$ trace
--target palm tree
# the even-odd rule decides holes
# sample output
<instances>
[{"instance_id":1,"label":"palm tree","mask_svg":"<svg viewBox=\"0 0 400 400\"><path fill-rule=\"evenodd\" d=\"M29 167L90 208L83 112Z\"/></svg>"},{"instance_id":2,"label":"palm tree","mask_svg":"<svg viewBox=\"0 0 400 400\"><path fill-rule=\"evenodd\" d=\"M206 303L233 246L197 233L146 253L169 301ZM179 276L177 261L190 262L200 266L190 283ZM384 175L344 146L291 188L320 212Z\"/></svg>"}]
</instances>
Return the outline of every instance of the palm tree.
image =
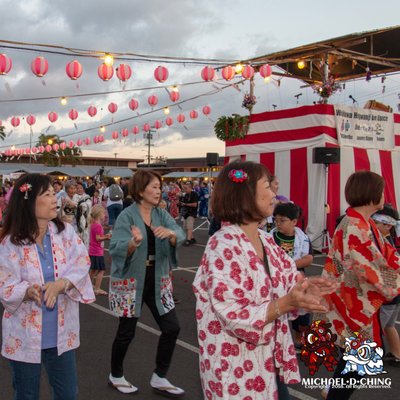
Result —
<instances>
[{"instance_id":1,"label":"palm tree","mask_svg":"<svg viewBox=\"0 0 400 400\"><path fill-rule=\"evenodd\" d=\"M59 149L58 151L51 150L50 152L45 152L41 155L41 159L44 164L50 166L60 166L64 164L70 164L75 165L81 163L82 152L80 148L75 145L72 149L68 147L63 150ZM41 134L38 139L36 146L45 146L49 144L59 144L63 142L57 135L49 135Z\"/></svg>"}]
</instances>

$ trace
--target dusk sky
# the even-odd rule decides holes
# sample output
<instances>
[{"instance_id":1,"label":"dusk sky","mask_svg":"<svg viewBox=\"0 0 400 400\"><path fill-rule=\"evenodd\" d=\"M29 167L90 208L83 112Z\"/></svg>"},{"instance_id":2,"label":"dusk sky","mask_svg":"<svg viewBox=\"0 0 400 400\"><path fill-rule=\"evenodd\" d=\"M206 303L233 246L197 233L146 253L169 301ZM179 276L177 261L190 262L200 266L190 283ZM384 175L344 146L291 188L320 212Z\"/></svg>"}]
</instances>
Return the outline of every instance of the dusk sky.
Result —
<instances>
[{"instance_id":1,"label":"dusk sky","mask_svg":"<svg viewBox=\"0 0 400 400\"><path fill-rule=\"evenodd\" d=\"M29 43L22 49L8 49L9 43L0 42L0 53L6 53L12 60L13 66L8 74L0 77L0 120L6 128L7 138L0 146L2 151L12 146L29 147L29 128L24 118L31 113L38 119L33 127L33 146L41 133L56 134L68 141L82 139L100 134L99 127L104 124L110 124L105 133L106 142L81 147L86 155L145 158L146 150L142 128L145 123L163 122L163 126L154 136L153 156L180 157L204 157L207 152L224 153L224 143L215 138L213 127L219 116L236 113L246 115L247 111L240 106L244 95L249 89L248 82L235 88L224 86L225 80L218 83L202 81L200 73L203 66L183 62L172 64L161 61L128 61L134 75L123 85L115 76L105 83L97 76L97 68L101 60L70 55L42 53L36 44L48 44L72 48L108 52L122 52L161 57L215 59L233 61L262 55L348 34L399 25L400 5L399 0L365 1L338 0L332 3L317 1L298 1L277 2L256 0L249 2L234 0L205 1L118 0L22 1L0 0L2 19L0 26L0 40ZM255 93L257 100L253 113L272 110L273 103L279 110L314 103L318 98L311 88L305 88L302 81L284 78L279 87L274 80L267 84L258 75L255 80ZM400 100L400 75L389 75L385 82L385 94L380 76L368 82L364 80L347 82L345 90L331 97L330 103L350 104L349 94L357 99L361 107L369 98L389 104L397 111ZM31 60L40 55L45 56L49 63L49 71L42 79L34 76L30 68ZM83 76L77 81L70 80L65 72L65 65L76 58L83 66ZM151 95L157 95L159 102L153 110L171 105L172 126L166 127L164 111L153 112L146 100ZM181 100L188 100L179 108L170 101L164 85L179 87ZM169 78L163 85L153 78L153 71L159 64L169 68ZM112 132L128 127L129 137L115 141L111 139ZM134 112L127 107L131 98L139 100L139 108ZM21 125L13 129L9 121L14 115L21 118ZM99 110L94 118L89 117L86 110L92 104ZM79 116L74 122L67 117L71 107L78 111ZM52 125L46 116L52 111L58 113L58 120ZM106 108L111 101L118 105L118 111L113 115ZM66 107L60 104L59 97L85 95L69 98ZM182 112L186 117L185 124L177 123L176 116ZM211 106L211 114L207 117L201 112L204 105ZM191 110L197 110L200 116L195 120L188 117ZM140 127L140 133L134 136L131 129L136 125ZM125 61L115 60L114 68ZM26 101L15 101L23 98L38 99ZM57 98L46 100L40 98L53 96ZM301 93L297 104L295 95ZM26 51L36 47L38 51Z\"/></svg>"}]
</instances>

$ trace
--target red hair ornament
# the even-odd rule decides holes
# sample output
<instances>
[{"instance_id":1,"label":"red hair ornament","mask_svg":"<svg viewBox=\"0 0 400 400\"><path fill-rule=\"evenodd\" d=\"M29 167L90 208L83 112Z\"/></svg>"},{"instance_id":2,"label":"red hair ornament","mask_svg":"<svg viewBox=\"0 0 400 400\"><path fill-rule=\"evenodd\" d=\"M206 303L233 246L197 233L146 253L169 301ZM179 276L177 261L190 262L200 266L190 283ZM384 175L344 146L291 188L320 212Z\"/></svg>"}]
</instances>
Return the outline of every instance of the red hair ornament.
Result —
<instances>
[{"instance_id":1,"label":"red hair ornament","mask_svg":"<svg viewBox=\"0 0 400 400\"><path fill-rule=\"evenodd\" d=\"M233 182L237 183L241 183L247 180L248 178L248 176L246 172L241 169L237 170L233 169L229 171L228 176Z\"/></svg>"}]
</instances>

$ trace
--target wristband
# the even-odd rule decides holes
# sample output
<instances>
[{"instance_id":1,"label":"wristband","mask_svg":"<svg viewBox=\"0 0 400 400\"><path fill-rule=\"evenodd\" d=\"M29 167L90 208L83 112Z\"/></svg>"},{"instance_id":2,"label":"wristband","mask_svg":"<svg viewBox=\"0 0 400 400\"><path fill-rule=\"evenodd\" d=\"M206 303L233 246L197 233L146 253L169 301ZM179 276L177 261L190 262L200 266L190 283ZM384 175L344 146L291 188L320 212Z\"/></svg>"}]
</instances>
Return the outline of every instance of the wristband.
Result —
<instances>
[{"instance_id":1,"label":"wristband","mask_svg":"<svg viewBox=\"0 0 400 400\"><path fill-rule=\"evenodd\" d=\"M278 300L275 300L275 308L276 318L278 318L282 315L281 314L279 306Z\"/></svg>"},{"instance_id":2,"label":"wristband","mask_svg":"<svg viewBox=\"0 0 400 400\"><path fill-rule=\"evenodd\" d=\"M65 294L69 288L69 284L70 282L69 280L65 278L61 278L62 281L64 281L64 288L63 293Z\"/></svg>"}]
</instances>

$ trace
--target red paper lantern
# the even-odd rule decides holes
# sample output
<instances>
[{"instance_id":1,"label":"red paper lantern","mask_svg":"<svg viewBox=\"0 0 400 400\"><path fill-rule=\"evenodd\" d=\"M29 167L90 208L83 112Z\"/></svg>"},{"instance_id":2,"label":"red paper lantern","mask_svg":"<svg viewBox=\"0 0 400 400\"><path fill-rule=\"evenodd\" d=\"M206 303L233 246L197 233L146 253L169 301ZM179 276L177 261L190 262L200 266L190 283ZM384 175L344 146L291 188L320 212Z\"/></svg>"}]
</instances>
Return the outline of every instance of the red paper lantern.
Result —
<instances>
[{"instance_id":1,"label":"red paper lantern","mask_svg":"<svg viewBox=\"0 0 400 400\"><path fill-rule=\"evenodd\" d=\"M44 146L43 147L42 145L38 147L38 149L39 153L43 153L45 149Z\"/></svg>"},{"instance_id":2,"label":"red paper lantern","mask_svg":"<svg viewBox=\"0 0 400 400\"><path fill-rule=\"evenodd\" d=\"M31 69L34 74L38 77L43 77L48 71L48 62L44 57L40 56L38 56L32 61L31 65Z\"/></svg>"},{"instance_id":3,"label":"red paper lantern","mask_svg":"<svg viewBox=\"0 0 400 400\"><path fill-rule=\"evenodd\" d=\"M243 67L242 73L242 77L245 79L251 79L254 75L254 68L252 66L248 65L247 65Z\"/></svg>"},{"instance_id":4,"label":"red paper lantern","mask_svg":"<svg viewBox=\"0 0 400 400\"><path fill-rule=\"evenodd\" d=\"M195 110L191 110L193 111L190 111L189 115L191 119L195 119L198 118L198 112Z\"/></svg>"},{"instance_id":5,"label":"red paper lantern","mask_svg":"<svg viewBox=\"0 0 400 400\"><path fill-rule=\"evenodd\" d=\"M135 99L131 99L128 104L130 109L133 111L135 111L139 106L139 104L137 100Z\"/></svg>"},{"instance_id":6,"label":"red paper lantern","mask_svg":"<svg viewBox=\"0 0 400 400\"><path fill-rule=\"evenodd\" d=\"M171 101L174 102L178 101L180 98L180 93L176 91L171 91L169 95Z\"/></svg>"},{"instance_id":7,"label":"red paper lantern","mask_svg":"<svg viewBox=\"0 0 400 400\"><path fill-rule=\"evenodd\" d=\"M146 132L150 131L151 128L149 123L145 123L143 127L143 130Z\"/></svg>"},{"instance_id":8,"label":"red paper lantern","mask_svg":"<svg viewBox=\"0 0 400 400\"><path fill-rule=\"evenodd\" d=\"M161 83L165 82L168 79L169 73L167 68L162 66L158 66L154 71L154 75L155 79Z\"/></svg>"},{"instance_id":9,"label":"red paper lantern","mask_svg":"<svg viewBox=\"0 0 400 400\"><path fill-rule=\"evenodd\" d=\"M121 133L123 137L127 137L129 134L129 130L127 128L123 128L121 131Z\"/></svg>"},{"instance_id":10,"label":"red paper lantern","mask_svg":"<svg viewBox=\"0 0 400 400\"><path fill-rule=\"evenodd\" d=\"M93 141L96 145L99 141L99 140L98 136L94 136Z\"/></svg>"},{"instance_id":11,"label":"red paper lantern","mask_svg":"<svg viewBox=\"0 0 400 400\"><path fill-rule=\"evenodd\" d=\"M173 123L173 119L171 117L167 117L165 121L166 125L171 126Z\"/></svg>"},{"instance_id":12,"label":"red paper lantern","mask_svg":"<svg viewBox=\"0 0 400 400\"><path fill-rule=\"evenodd\" d=\"M131 76L132 75L132 71L130 66L126 64L120 64L119 67L116 68L116 72L118 79L124 82L128 80Z\"/></svg>"},{"instance_id":13,"label":"red paper lantern","mask_svg":"<svg viewBox=\"0 0 400 400\"><path fill-rule=\"evenodd\" d=\"M78 118L78 114L77 110L73 109L72 108L69 112L69 114L68 114L70 119L72 120L76 120Z\"/></svg>"},{"instance_id":14,"label":"red paper lantern","mask_svg":"<svg viewBox=\"0 0 400 400\"><path fill-rule=\"evenodd\" d=\"M102 63L98 68L98 75L103 81L107 81L111 79L113 75L114 71L112 66L104 63Z\"/></svg>"},{"instance_id":15,"label":"red paper lantern","mask_svg":"<svg viewBox=\"0 0 400 400\"><path fill-rule=\"evenodd\" d=\"M154 123L154 128L156 129L160 129L162 127L162 123L158 120L157 119Z\"/></svg>"},{"instance_id":16,"label":"red paper lantern","mask_svg":"<svg viewBox=\"0 0 400 400\"><path fill-rule=\"evenodd\" d=\"M56 152L58 151L60 146L58 145L60 144L55 143L52 145L52 149Z\"/></svg>"},{"instance_id":17,"label":"red paper lantern","mask_svg":"<svg viewBox=\"0 0 400 400\"><path fill-rule=\"evenodd\" d=\"M119 132L117 131L113 131L112 134L112 138L114 139L118 139L119 137Z\"/></svg>"},{"instance_id":18,"label":"red paper lantern","mask_svg":"<svg viewBox=\"0 0 400 400\"><path fill-rule=\"evenodd\" d=\"M260 75L264 78L270 77L272 74L272 69L270 65L268 64L264 64L266 65L262 65L259 70Z\"/></svg>"},{"instance_id":19,"label":"red paper lantern","mask_svg":"<svg viewBox=\"0 0 400 400\"><path fill-rule=\"evenodd\" d=\"M19 126L20 124L20 118L16 117L12 117L11 120L11 124L14 128Z\"/></svg>"},{"instance_id":20,"label":"red paper lantern","mask_svg":"<svg viewBox=\"0 0 400 400\"><path fill-rule=\"evenodd\" d=\"M76 144L78 147L82 146L83 142L82 139L78 139L76 143Z\"/></svg>"},{"instance_id":21,"label":"red paper lantern","mask_svg":"<svg viewBox=\"0 0 400 400\"><path fill-rule=\"evenodd\" d=\"M48 118L51 123L53 123L57 121L58 117L58 116L56 112L51 112L48 114Z\"/></svg>"},{"instance_id":22,"label":"red paper lantern","mask_svg":"<svg viewBox=\"0 0 400 400\"><path fill-rule=\"evenodd\" d=\"M73 141L71 141L73 140L69 141L68 146L70 149L73 149L75 145Z\"/></svg>"},{"instance_id":23,"label":"red paper lantern","mask_svg":"<svg viewBox=\"0 0 400 400\"><path fill-rule=\"evenodd\" d=\"M133 127L132 130L133 134L135 135L139 133L140 131L140 129L137 125Z\"/></svg>"},{"instance_id":24,"label":"red paper lantern","mask_svg":"<svg viewBox=\"0 0 400 400\"><path fill-rule=\"evenodd\" d=\"M12 60L5 54L0 54L0 75L4 75L8 73L11 70L12 66Z\"/></svg>"},{"instance_id":25,"label":"red paper lantern","mask_svg":"<svg viewBox=\"0 0 400 400\"><path fill-rule=\"evenodd\" d=\"M66 65L66 72L68 76L69 76L71 80L77 80L82 74L83 70L81 65L77 60L73 60Z\"/></svg>"},{"instance_id":26,"label":"red paper lantern","mask_svg":"<svg viewBox=\"0 0 400 400\"><path fill-rule=\"evenodd\" d=\"M31 126L35 124L36 120L35 116L32 115L28 115L26 119L26 123L27 122L29 126Z\"/></svg>"},{"instance_id":27,"label":"red paper lantern","mask_svg":"<svg viewBox=\"0 0 400 400\"><path fill-rule=\"evenodd\" d=\"M222 77L226 80L228 81L234 78L236 73L235 72L235 67L231 66L227 66L222 69Z\"/></svg>"},{"instance_id":28,"label":"red paper lantern","mask_svg":"<svg viewBox=\"0 0 400 400\"><path fill-rule=\"evenodd\" d=\"M31 153L31 149L30 148L26 148L25 151L26 154L30 154Z\"/></svg>"},{"instance_id":29,"label":"red paper lantern","mask_svg":"<svg viewBox=\"0 0 400 400\"><path fill-rule=\"evenodd\" d=\"M67 146L65 142L61 142L63 143L60 143L60 146L61 150L65 150Z\"/></svg>"},{"instance_id":30,"label":"red paper lantern","mask_svg":"<svg viewBox=\"0 0 400 400\"><path fill-rule=\"evenodd\" d=\"M177 120L179 123L183 123L185 121L185 117L184 114L180 114L177 116Z\"/></svg>"},{"instance_id":31,"label":"red paper lantern","mask_svg":"<svg viewBox=\"0 0 400 400\"><path fill-rule=\"evenodd\" d=\"M110 113L115 113L118 109L118 107L116 103L111 102L108 106L108 109Z\"/></svg>"},{"instance_id":32,"label":"red paper lantern","mask_svg":"<svg viewBox=\"0 0 400 400\"><path fill-rule=\"evenodd\" d=\"M87 111L89 116L92 117L94 117L97 113L97 108L94 106L89 106Z\"/></svg>"},{"instance_id":33,"label":"red paper lantern","mask_svg":"<svg viewBox=\"0 0 400 400\"><path fill-rule=\"evenodd\" d=\"M209 115L211 112L211 107L209 106L204 106L202 109L203 114L205 115Z\"/></svg>"},{"instance_id":34,"label":"red paper lantern","mask_svg":"<svg viewBox=\"0 0 400 400\"><path fill-rule=\"evenodd\" d=\"M86 146L87 145L90 145L91 141L92 140L88 137L86 137L84 142Z\"/></svg>"},{"instance_id":35,"label":"red paper lantern","mask_svg":"<svg viewBox=\"0 0 400 400\"><path fill-rule=\"evenodd\" d=\"M100 134L102 135L99 135L98 140L99 138L99 142L103 142L104 140L104 135Z\"/></svg>"},{"instance_id":36,"label":"red paper lantern","mask_svg":"<svg viewBox=\"0 0 400 400\"><path fill-rule=\"evenodd\" d=\"M52 146L50 145L46 145L45 147L45 151L48 152L50 152L52 150Z\"/></svg>"},{"instance_id":37,"label":"red paper lantern","mask_svg":"<svg viewBox=\"0 0 400 400\"><path fill-rule=\"evenodd\" d=\"M215 70L211 67L207 66L203 68L201 72L201 76L204 81L210 81L214 79L215 75Z\"/></svg>"},{"instance_id":38,"label":"red paper lantern","mask_svg":"<svg viewBox=\"0 0 400 400\"><path fill-rule=\"evenodd\" d=\"M148 104L153 107L154 106L156 106L158 102L158 99L156 95L153 95L149 96L148 100Z\"/></svg>"},{"instance_id":39,"label":"red paper lantern","mask_svg":"<svg viewBox=\"0 0 400 400\"><path fill-rule=\"evenodd\" d=\"M31 150L32 153L34 154L38 152L38 149L35 145Z\"/></svg>"}]
</instances>

